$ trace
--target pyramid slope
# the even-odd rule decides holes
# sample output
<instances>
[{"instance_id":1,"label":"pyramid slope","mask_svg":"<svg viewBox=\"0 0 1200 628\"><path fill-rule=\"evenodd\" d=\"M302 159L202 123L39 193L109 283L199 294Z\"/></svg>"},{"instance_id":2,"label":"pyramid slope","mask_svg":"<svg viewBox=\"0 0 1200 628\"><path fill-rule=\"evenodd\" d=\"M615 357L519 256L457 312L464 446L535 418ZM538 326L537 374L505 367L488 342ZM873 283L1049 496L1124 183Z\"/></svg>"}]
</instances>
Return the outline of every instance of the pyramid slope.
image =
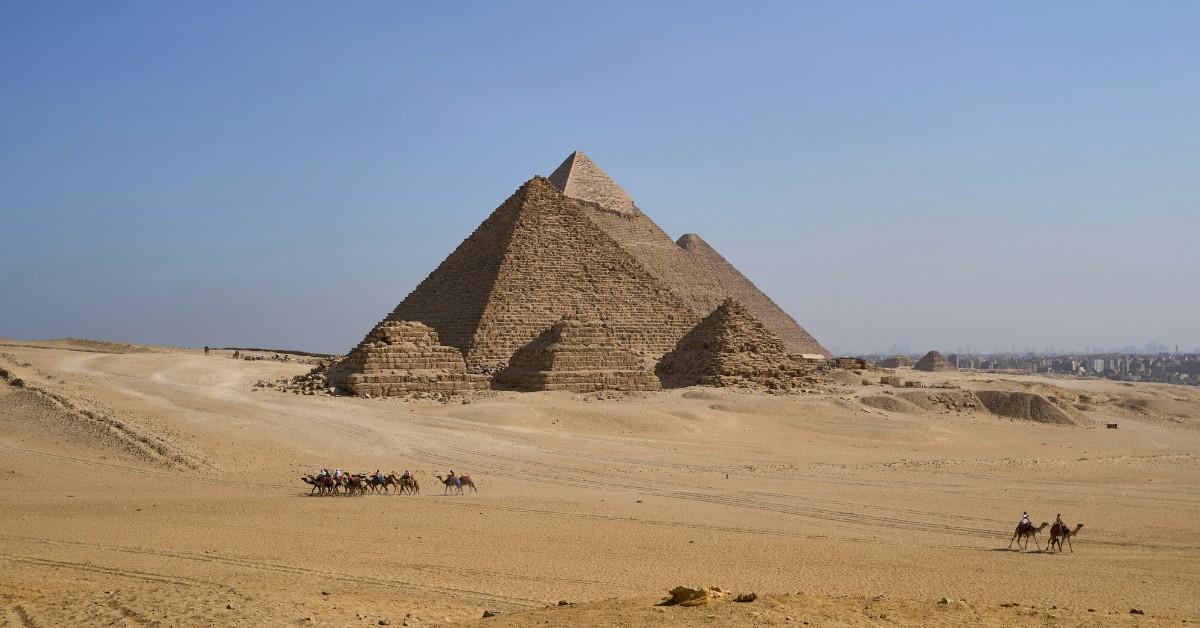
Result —
<instances>
[{"instance_id":1,"label":"pyramid slope","mask_svg":"<svg viewBox=\"0 0 1200 628\"><path fill-rule=\"evenodd\" d=\"M531 390L569 390L575 392L588 392L604 390L656 390L661 388L656 377L641 367L641 361L633 352L619 346L614 340L607 326L601 321L584 319L568 316L554 323L534 340L516 351L507 366L496 374L496 381L510 386Z\"/></svg>"},{"instance_id":2,"label":"pyramid slope","mask_svg":"<svg viewBox=\"0 0 1200 628\"><path fill-rule=\"evenodd\" d=\"M676 244L712 276L726 294L747 308L782 340L791 352L803 354L818 354L827 357L833 357L820 343L762 291L697 234L685 234Z\"/></svg>"},{"instance_id":3,"label":"pyramid slope","mask_svg":"<svg viewBox=\"0 0 1200 628\"><path fill-rule=\"evenodd\" d=\"M943 355L936 351L930 351L917 362L913 367L916 370L930 372L953 371L959 370L955 366L948 362Z\"/></svg>"},{"instance_id":4,"label":"pyramid slope","mask_svg":"<svg viewBox=\"0 0 1200 628\"><path fill-rule=\"evenodd\" d=\"M575 151L548 177L550 182L566 196L592 203L605 210L623 216L633 216L640 213L629 194L622 188L597 165L581 151Z\"/></svg>"},{"instance_id":5,"label":"pyramid slope","mask_svg":"<svg viewBox=\"0 0 1200 628\"><path fill-rule=\"evenodd\" d=\"M502 363L566 313L605 320L620 345L660 356L699 319L687 306L582 212L581 203L564 196L543 177L536 177L527 182L503 204L394 310L388 319L420 321L436 329L444 343L462 350L470 366Z\"/></svg>"},{"instance_id":6,"label":"pyramid slope","mask_svg":"<svg viewBox=\"0 0 1200 628\"><path fill-rule=\"evenodd\" d=\"M696 385L760 387L785 390L814 384L811 370L800 360L788 353L784 343L746 308L733 299L728 299L678 342L675 349L664 356L655 370L664 386L673 387Z\"/></svg>"},{"instance_id":7,"label":"pyramid slope","mask_svg":"<svg viewBox=\"0 0 1200 628\"><path fill-rule=\"evenodd\" d=\"M582 202L582 211L597 225L636 259L665 286L674 292L688 306L698 319L712 312L727 295L715 279L682 250L654 221L635 207L631 198L628 204L632 211L620 208L626 206L611 199L615 197L629 198L627 194L582 152L577 151L569 156L548 179L566 196Z\"/></svg>"}]
</instances>

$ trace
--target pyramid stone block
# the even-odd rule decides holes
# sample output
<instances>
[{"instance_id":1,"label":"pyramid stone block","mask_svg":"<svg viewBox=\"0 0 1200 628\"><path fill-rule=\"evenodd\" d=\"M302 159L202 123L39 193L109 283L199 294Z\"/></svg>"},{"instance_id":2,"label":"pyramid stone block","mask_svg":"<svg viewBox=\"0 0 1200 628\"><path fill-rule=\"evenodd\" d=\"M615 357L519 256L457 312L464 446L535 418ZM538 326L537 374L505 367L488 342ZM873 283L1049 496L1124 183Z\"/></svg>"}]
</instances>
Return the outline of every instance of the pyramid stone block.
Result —
<instances>
[{"instance_id":1,"label":"pyramid stone block","mask_svg":"<svg viewBox=\"0 0 1200 628\"><path fill-rule=\"evenodd\" d=\"M782 340L751 314L749 310L732 299L728 299L679 341L676 348L662 358L655 370L666 387L680 387L693 385L755 387L786 390L814 383L812 371L800 357L789 354Z\"/></svg>"},{"instance_id":2,"label":"pyramid stone block","mask_svg":"<svg viewBox=\"0 0 1200 628\"><path fill-rule=\"evenodd\" d=\"M497 373L496 382L528 390L567 390L575 392L588 392L604 390L638 391L660 389L660 384L654 374L642 368L641 360L632 352L617 345L607 327L599 320L584 320L573 317L565 317L552 325L534 340L514 353L507 367Z\"/></svg>"}]
</instances>

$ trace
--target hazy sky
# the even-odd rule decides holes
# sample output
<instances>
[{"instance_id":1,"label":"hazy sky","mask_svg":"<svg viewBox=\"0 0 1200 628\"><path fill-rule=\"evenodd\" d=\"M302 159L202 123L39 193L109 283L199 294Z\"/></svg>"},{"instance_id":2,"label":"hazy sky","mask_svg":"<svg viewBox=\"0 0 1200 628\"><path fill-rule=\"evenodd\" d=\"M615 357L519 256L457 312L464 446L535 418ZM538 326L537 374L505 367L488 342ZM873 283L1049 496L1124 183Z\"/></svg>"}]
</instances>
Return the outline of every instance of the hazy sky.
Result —
<instances>
[{"instance_id":1,"label":"hazy sky","mask_svg":"<svg viewBox=\"0 0 1200 628\"><path fill-rule=\"evenodd\" d=\"M0 10L0 336L31 338L78 336L175 345L251 345L345 352L525 179L550 172L573 148L587 151L669 234L700 233L831 349L842 353L886 349L894 342L923 349L1108 346L1157 342L1192 350L1200 341L1200 2L1133 2L573 3L5 3Z\"/></svg>"}]
</instances>

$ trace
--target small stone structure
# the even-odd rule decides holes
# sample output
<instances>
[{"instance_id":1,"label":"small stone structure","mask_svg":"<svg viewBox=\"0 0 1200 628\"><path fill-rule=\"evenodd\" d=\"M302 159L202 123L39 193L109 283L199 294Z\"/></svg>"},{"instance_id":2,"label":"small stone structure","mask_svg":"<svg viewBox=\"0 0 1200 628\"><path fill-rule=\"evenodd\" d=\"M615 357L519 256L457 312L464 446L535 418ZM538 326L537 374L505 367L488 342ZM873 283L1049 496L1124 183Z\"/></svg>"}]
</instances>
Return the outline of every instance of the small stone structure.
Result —
<instances>
[{"instance_id":1,"label":"small stone structure","mask_svg":"<svg viewBox=\"0 0 1200 628\"><path fill-rule=\"evenodd\" d=\"M815 384L813 372L803 359L788 353L782 340L734 299L728 299L680 340L675 349L664 356L655 369L665 387L679 387L697 385L750 387L784 390Z\"/></svg>"},{"instance_id":2,"label":"small stone structure","mask_svg":"<svg viewBox=\"0 0 1200 628\"><path fill-rule=\"evenodd\" d=\"M654 374L642 368L640 359L631 351L618 346L606 325L598 320L585 320L575 317L564 317L553 324L533 341L517 350L511 358L508 367L496 373L495 382L527 390L566 390L576 392L589 392L607 390L635 391L658 390L661 386Z\"/></svg>"},{"instance_id":3,"label":"small stone structure","mask_svg":"<svg viewBox=\"0 0 1200 628\"><path fill-rule=\"evenodd\" d=\"M890 369L913 366L913 360L906 356L897 355L892 357L884 359L877 363L877 366Z\"/></svg>"},{"instance_id":4,"label":"small stone structure","mask_svg":"<svg viewBox=\"0 0 1200 628\"><path fill-rule=\"evenodd\" d=\"M931 372L958 371L957 367L947 361L944 356L935 350L927 353L912 367L916 370Z\"/></svg>"},{"instance_id":5,"label":"small stone structure","mask_svg":"<svg viewBox=\"0 0 1200 628\"><path fill-rule=\"evenodd\" d=\"M452 393L488 389L490 385L487 377L468 373L462 354L458 349L440 345L437 333L432 328L419 322L386 320L377 325L367 336L345 359L329 370L329 383L362 397L397 396L426 392Z\"/></svg>"}]
</instances>

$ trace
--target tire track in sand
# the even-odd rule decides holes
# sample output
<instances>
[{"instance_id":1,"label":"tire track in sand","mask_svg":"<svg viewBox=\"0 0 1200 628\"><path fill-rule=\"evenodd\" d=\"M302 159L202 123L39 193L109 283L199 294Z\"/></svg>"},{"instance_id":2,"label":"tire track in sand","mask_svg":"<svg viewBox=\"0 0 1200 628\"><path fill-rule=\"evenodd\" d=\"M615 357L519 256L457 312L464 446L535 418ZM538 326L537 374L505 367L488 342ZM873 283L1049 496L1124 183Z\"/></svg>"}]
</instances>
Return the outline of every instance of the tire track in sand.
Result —
<instances>
[{"instance_id":1,"label":"tire track in sand","mask_svg":"<svg viewBox=\"0 0 1200 628\"><path fill-rule=\"evenodd\" d=\"M460 588L419 584L399 579L345 573L331 570L307 568L294 565L234 557L177 551L87 543L83 542L0 535L0 539L25 542L83 547L123 554L143 555L218 564L232 567L359 584L369 584L389 588L403 588L419 590L436 595L450 595L487 603L496 603L533 608L544 606L544 601ZM180 586L189 586L188 582L217 587L226 587L223 583L159 574L103 567L91 564L0 554L0 559L7 558L16 562L73 568L101 573L112 571L114 575L142 578ZM529 579L550 582L560 581L571 584L607 584L603 582L563 578L535 577ZM454 568L435 565L411 565L415 568L445 571L458 571ZM512 574L475 570L480 574L496 575L503 577L525 577ZM461 570L469 574L473 570Z\"/></svg>"}]
</instances>

